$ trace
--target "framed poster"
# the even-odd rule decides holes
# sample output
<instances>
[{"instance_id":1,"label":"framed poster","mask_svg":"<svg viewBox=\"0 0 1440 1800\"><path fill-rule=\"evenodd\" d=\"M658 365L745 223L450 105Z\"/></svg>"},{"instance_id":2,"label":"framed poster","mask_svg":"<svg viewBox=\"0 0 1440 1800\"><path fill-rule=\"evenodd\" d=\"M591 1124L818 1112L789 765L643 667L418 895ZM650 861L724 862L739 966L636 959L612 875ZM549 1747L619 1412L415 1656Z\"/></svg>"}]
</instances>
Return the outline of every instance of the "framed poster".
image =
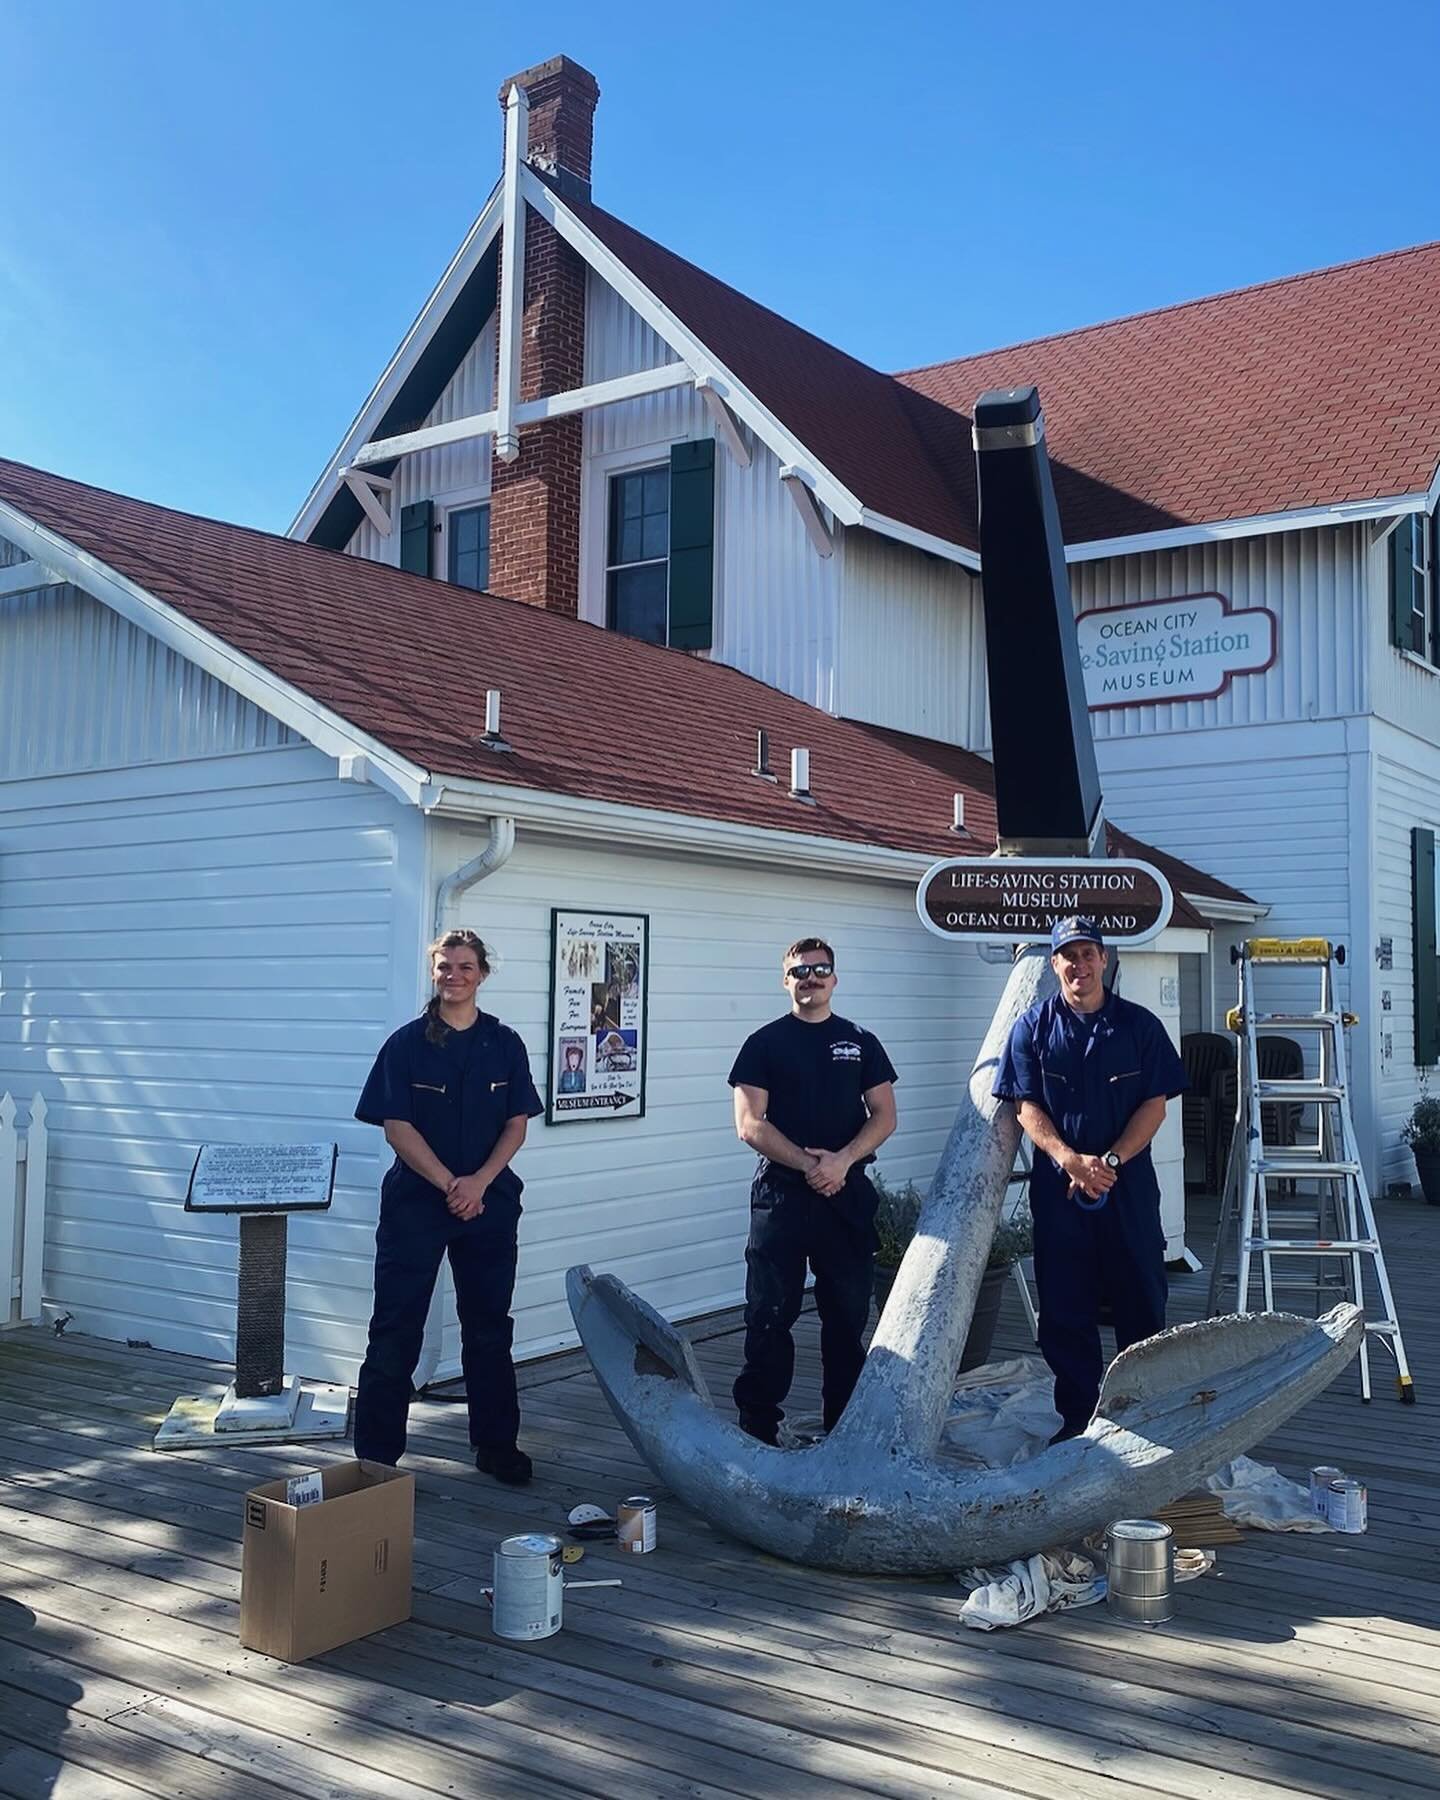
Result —
<instances>
[{"instance_id":1,"label":"framed poster","mask_svg":"<svg viewBox=\"0 0 1440 1800\"><path fill-rule=\"evenodd\" d=\"M546 1100L546 1123L644 1116L648 992L648 915L552 909L551 954L550 1062Z\"/></svg>"}]
</instances>

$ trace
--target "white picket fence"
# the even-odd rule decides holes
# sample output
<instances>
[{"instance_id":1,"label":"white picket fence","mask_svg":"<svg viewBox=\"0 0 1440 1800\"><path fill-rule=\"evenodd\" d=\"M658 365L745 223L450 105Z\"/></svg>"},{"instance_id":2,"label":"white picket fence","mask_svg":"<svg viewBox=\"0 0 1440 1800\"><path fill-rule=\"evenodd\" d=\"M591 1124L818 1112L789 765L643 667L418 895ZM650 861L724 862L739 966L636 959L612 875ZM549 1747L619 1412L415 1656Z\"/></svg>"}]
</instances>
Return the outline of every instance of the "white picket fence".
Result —
<instances>
[{"instance_id":1,"label":"white picket fence","mask_svg":"<svg viewBox=\"0 0 1440 1800\"><path fill-rule=\"evenodd\" d=\"M29 1125L23 1132L16 1127L16 1103L8 1092L0 1096L0 1328L39 1321L42 1315L41 1296L48 1141L45 1099L38 1092L29 1103Z\"/></svg>"}]
</instances>

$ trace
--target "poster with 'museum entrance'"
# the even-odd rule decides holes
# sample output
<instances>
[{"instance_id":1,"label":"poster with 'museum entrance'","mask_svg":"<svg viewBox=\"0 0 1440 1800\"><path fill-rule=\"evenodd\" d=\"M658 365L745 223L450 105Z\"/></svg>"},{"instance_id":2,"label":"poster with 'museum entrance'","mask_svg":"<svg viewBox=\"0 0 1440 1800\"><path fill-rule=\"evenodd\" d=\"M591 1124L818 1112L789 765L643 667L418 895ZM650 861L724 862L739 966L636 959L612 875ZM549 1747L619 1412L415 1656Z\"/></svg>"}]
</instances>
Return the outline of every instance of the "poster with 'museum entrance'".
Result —
<instances>
[{"instance_id":1,"label":"poster with 'museum entrance'","mask_svg":"<svg viewBox=\"0 0 1440 1800\"><path fill-rule=\"evenodd\" d=\"M648 915L552 909L552 975L547 1123L643 1116L645 1108L644 1088L648 986Z\"/></svg>"}]
</instances>

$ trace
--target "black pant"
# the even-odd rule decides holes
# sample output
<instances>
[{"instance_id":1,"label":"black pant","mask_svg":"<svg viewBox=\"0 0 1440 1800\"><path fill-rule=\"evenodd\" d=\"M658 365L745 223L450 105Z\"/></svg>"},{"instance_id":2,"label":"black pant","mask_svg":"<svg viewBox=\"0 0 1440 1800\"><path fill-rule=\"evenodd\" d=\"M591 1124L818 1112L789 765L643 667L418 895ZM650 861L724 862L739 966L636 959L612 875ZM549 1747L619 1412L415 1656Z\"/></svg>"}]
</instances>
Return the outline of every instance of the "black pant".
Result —
<instances>
[{"instance_id":1,"label":"black pant","mask_svg":"<svg viewBox=\"0 0 1440 1800\"><path fill-rule=\"evenodd\" d=\"M815 1278L815 1297L821 1325L823 1422L827 1432L837 1423L854 1388L864 1362L863 1333L868 1319L873 1283L875 1191L866 1177L854 1171L841 1194L829 1199L813 1192L797 1172L792 1180L767 1169L756 1176L751 1193L751 1225L747 1254L744 1366L732 1389L738 1410L747 1421L772 1429L779 1423L794 1373L793 1326L801 1309L807 1260Z\"/></svg>"},{"instance_id":2,"label":"black pant","mask_svg":"<svg viewBox=\"0 0 1440 1800\"><path fill-rule=\"evenodd\" d=\"M1039 1308L1039 1347L1055 1378L1055 1406L1069 1431L1084 1431L1096 1406L1105 1366L1098 1322L1102 1300L1110 1303L1118 1352L1164 1329L1167 1291L1164 1261L1165 1241L1154 1179L1127 1187L1123 1174L1103 1208L1085 1210L1064 1192L1063 1179L1031 1183L1031 1206L1034 1228L1034 1262Z\"/></svg>"},{"instance_id":3,"label":"black pant","mask_svg":"<svg viewBox=\"0 0 1440 1800\"><path fill-rule=\"evenodd\" d=\"M512 1352L513 1322L509 1314L516 1271L516 1235L520 1209L518 1197L489 1189L483 1214L463 1222L450 1213L440 1192L411 1175L406 1179L386 1179L376 1237L375 1292L367 1352L359 1377L355 1407L354 1450L357 1458L395 1465L405 1450L407 1413L427 1315L442 1256L448 1252L454 1281L472 1445L493 1448L515 1444L520 1423Z\"/></svg>"}]
</instances>

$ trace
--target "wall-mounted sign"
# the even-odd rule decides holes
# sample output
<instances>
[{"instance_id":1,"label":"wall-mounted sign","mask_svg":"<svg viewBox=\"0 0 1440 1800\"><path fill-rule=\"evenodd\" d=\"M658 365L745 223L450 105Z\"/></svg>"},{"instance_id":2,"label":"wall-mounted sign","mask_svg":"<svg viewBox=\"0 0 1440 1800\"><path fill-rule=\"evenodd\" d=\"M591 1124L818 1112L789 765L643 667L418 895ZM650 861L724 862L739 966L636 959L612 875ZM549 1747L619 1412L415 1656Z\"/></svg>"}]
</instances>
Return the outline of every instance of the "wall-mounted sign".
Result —
<instances>
[{"instance_id":1,"label":"wall-mounted sign","mask_svg":"<svg viewBox=\"0 0 1440 1800\"><path fill-rule=\"evenodd\" d=\"M1054 922L1074 914L1091 918L1109 943L1138 944L1157 937L1172 917L1173 895L1167 880L1152 864L1128 860L1060 860L1003 857L947 859L930 867L917 888L917 908L921 921L938 936L976 940L1022 942L1048 940Z\"/></svg>"},{"instance_id":2,"label":"wall-mounted sign","mask_svg":"<svg viewBox=\"0 0 1440 1800\"><path fill-rule=\"evenodd\" d=\"M1087 611L1077 616L1076 627L1088 706L1092 710L1217 697L1235 676L1265 671L1274 663L1277 651L1277 620L1267 607L1232 611L1223 595L1211 592Z\"/></svg>"},{"instance_id":3,"label":"wall-mounted sign","mask_svg":"<svg viewBox=\"0 0 1440 1800\"><path fill-rule=\"evenodd\" d=\"M284 1144L210 1144L200 1147L191 1175L185 1203L185 1211L235 1213L252 1212L279 1213L302 1210L323 1210L331 1204L337 1153L336 1143Z\"/></svg>"},{"instance_id":4,"label":"wall-mounted sign","mask_svg":"<svg viewBox=\"0 0 1440 1800\"><path fill-rule=\"evenodd\" d=\"M648 988L648 915L552 909L552 972L547 1123L643 1116Z\"/></svg>"}]
</instances>

